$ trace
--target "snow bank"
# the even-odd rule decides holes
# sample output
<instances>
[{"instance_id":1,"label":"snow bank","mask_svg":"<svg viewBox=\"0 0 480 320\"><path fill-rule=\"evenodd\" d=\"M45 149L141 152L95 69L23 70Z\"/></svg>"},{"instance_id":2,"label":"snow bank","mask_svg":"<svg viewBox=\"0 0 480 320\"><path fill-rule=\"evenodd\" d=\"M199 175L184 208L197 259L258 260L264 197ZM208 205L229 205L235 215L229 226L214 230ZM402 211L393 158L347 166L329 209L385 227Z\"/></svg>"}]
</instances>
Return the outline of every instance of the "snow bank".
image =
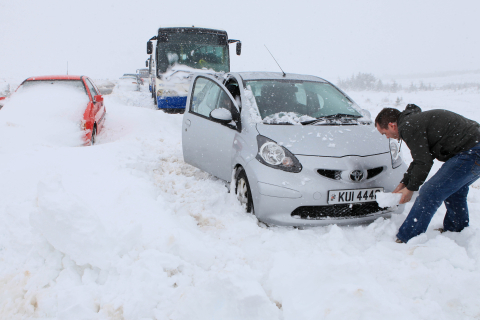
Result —
<instances>
[{"instance_id":1,"label":"snow bank","mask_svg":"<svg viewBox=\"0 0 480 320\"><path fill-rule=\"evenodd\" d=\"M114 260L114 251L111 249L115 247L114 239L109 238L104 226L93 209L87 207L85 203L80 199L76 198L73 194L69 194L62 185L60 177L55 177L53 180L40 182L38 186L37 205L38 210L30 214L30 223L32 227L45 237L48 242L56 249L72 259L77 265L81 266L86 264L103 269L108 268Z\"/></svg>"},{"instance_id":2,"label":"snow bank","mask_svg":"<svg viewBox=\"0 0 480 320\"><path fill-rule=\"evenodd\" d=\"M39 84L33 87L23 89L21 88L8 99L0 114L0 150L9 147L44 145L51 146L81 146L84 133L80 127L81 121L89 99L87 95L75 89L58 85Z\"/></svg>"}]
</instances>

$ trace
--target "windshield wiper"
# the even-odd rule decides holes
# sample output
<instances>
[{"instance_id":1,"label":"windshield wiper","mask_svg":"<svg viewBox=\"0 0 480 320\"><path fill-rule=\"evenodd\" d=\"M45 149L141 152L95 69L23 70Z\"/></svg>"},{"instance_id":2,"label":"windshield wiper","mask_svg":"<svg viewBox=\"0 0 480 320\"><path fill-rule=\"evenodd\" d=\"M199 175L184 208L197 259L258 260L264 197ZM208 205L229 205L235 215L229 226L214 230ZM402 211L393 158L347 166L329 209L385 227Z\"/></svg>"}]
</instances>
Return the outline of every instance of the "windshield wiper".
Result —
<instances>
[{"instance_id":1,"label":"windshield wiper","mask_svg":"<svg viewBox=\"0 0 480 320\"><path fill-rule=\"evenodd\" d=\"M340 113L336 113L338 114L333 114L325 116L319 117L321 118L325 118L329 119L334 118L353 118L355 119L363 117L360 115L356 115Z\"/></svg>"},{"instance_id":2,"label":"windshield wiper","mask_svg":"<svg viewBox=\"0 0 480 320\"><path fill-rule=\"evenodd\" d=\"M323 120L334 119L346 119L350 120L357 119L363 117L360 115L356 115L340 113L336 113L338 114L334 114L318 117L317 119L313 119L301 122L302 125L305 125L317 123Z\"/></svg>"}]
</instances>

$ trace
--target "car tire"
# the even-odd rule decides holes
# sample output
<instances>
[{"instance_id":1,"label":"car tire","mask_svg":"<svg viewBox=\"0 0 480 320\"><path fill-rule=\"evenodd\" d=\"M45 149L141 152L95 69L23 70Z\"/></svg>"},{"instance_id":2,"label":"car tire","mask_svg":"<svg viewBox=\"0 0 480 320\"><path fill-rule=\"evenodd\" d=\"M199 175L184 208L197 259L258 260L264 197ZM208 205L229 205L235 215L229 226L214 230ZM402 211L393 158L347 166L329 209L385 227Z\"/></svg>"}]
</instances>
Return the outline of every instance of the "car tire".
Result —
<instances>
[{"instance_id":1,"label":"car tire","mask_svg":"<svg viewBox=\"0 0 480 320\"><path fill-rule=\"evenodd\" d=\"M250 187L245 170L243 168L239 168L237 171L235 183L235 193L238 200L240 204L245 205L247 213L252 213L254 212L252 196Z\"/></svg>"},{"instance_id":2,"label":"car tire","mask_svg":"<svg viewBox=\"0 0 480 320\"><path fill-rule=\"evenodd\" d=\"M96 134L97 130L95 125L93 128L93 129L90 141L90 145L93 146L95 144L96 140Z\"/></svg>"}]
</instances>

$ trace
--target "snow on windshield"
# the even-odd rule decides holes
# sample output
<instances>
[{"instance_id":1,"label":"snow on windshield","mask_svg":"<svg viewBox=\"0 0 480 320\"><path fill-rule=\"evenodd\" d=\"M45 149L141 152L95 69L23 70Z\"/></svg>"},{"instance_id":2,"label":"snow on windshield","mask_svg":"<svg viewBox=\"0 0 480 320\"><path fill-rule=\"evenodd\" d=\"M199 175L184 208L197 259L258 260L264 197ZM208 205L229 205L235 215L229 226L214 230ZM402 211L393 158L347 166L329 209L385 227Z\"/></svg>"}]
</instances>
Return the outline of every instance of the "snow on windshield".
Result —
<instances>
[{"instance_id":1,"label":"snow on windshield","mask_svg":"<svg viewBox=\"0 0 480 320\"><path fill-rule=\"evenodd\" d=\"M281 113L276 113L272 115L268 116L264 118L263 123L270 124L286 124L301 125L301 121L302 122L310 120L314 120L317 119L307 115L301 115L297 113L293 112L279 112Z\"/></svg>"},{"instance_id":2,"label":"snow on windshield","mask_svg":"<svg viewBox=\"0 0 480 320\"><path fill-rule=\"evenodd\" d=\"M86 93L68 85L52 85L48 83L39 83L34 86L20 87L17 92L13 94L5 104L0 113L0 148L11 147L23 145L74 146L81 146L84 133L80 128L80 124L89 99Z\"/></svg>"}]
</instances>

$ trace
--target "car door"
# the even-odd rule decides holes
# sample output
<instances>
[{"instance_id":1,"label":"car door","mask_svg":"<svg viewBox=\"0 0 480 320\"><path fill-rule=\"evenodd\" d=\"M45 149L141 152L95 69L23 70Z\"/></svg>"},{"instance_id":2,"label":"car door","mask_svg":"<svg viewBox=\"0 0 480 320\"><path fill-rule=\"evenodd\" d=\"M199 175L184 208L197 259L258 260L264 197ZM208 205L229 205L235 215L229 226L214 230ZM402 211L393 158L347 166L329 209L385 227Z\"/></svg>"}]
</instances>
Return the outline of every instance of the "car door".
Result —
<instances>
[{"instance_id":1,"label":"car door","mask_svg":"<svg viewBox=\"0 0 480 320\"><path fill-rule=\"evenodd\" d=\"M220 108L224 108L230 111L234 114L238 114L238 110L231 95L225 87L217 81L211 77L205 76L199 76L194 81L192 86L190 102L184 115L182 129L182 136L184 159L186 162L207 172L223 180L229 181L231 177L232 165L232 156L234 153L233 142L240 126L239 119L228 124L222 124L214 121L210 116L211 111Z\"/></svg>"},{"instance_id":2,"label":"car door","mask_svg":"<svg viewBox=\"0 0 480 320\"><path fill-rule=\"evenodd\" d=\"M85 80L91 94L91 98L94 105L93 109L94 115L94 119L97 124L97 130L100 131L101 127L102 126L105 114L105 108L103 102L104 101L95 101L95 96L100 94L97 90L93 84L93 82L88 78L85 79Z\"/></svg>"}]
</instances>

